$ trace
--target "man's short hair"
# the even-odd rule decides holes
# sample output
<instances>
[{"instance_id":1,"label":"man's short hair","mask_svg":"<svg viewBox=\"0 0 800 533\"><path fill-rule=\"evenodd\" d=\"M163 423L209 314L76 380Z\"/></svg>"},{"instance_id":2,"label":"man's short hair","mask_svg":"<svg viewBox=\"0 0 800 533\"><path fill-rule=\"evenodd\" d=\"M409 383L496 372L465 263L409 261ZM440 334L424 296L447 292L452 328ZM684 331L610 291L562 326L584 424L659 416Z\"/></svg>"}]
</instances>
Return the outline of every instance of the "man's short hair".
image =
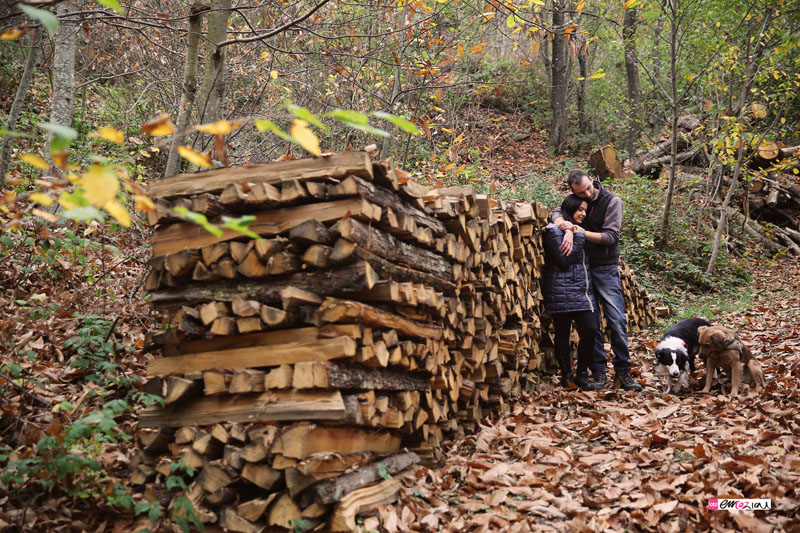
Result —
<instances>
[{"instance_id":1,"label":"man's short hair","mask_svg":"<svg viewBox=\"0 0 800 533\"><path fill-rule=\"evenodd\" d=\"M567 183L571 190L573 185L580 185L583 181L584 177L591 179L588 173L584 170L580 169L576 169L571 171L568 175L567 179Z\"/></svg>"}]
</instances>

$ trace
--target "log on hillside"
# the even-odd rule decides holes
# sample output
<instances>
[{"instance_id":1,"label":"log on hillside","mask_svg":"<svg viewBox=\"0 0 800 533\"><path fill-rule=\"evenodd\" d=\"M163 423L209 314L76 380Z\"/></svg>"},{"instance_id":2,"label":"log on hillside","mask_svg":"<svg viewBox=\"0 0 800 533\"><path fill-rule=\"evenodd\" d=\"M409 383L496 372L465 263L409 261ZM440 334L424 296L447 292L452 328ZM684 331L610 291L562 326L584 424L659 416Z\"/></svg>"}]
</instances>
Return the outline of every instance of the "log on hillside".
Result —
<instances>
[{"instance_id":1,"label":"log on hillside","mask_svg":"<svg viewBox=\"0 0 800 533\"><path fill-rule=\"evenodd\" d=\"M623 168L616 151L612 145L606 145L595 151L590 157L588 162L595 175L602 180L610 177L614 179L619 179L623 177Z\"/></svg>"}]
</instances>

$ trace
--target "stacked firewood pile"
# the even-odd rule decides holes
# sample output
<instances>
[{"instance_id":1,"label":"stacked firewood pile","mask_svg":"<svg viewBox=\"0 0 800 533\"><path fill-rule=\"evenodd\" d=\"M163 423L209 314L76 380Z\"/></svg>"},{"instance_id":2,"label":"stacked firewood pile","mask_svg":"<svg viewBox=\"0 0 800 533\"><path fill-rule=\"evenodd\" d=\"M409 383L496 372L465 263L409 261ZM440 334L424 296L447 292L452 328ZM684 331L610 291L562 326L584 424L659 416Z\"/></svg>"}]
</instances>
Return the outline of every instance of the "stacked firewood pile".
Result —
<instances>
[{"instance_id":1,"label":"stacked firewood pile","mask_svg":"<svg viewBox=\"0 0 800 533\"><path fill-rule=\"evenodd\" d=\"M510 398L533 386L550 350L550 334L540 321L541 230L547 212L534 202L504 202L475 194L471 186L427 190L387 162L372 162L365 153L349 152L330 156L176 176L153 185L150 191L158 203L149 220L156 225L150 274L144 283L169 327L148 340L164 355L149 362L147 388L165 397L165 406L145 410L140 421L141 452L133 462L132 482L159 488L180 462L198 471L188 491L200 520L233 531L257 531L266 526L285 528L325 525L335 530L354 529L356 514L394 498L401 478L414 472L416 462L433 458L446 434L473 430L480 419L505 409ZM257 241L227 229L216 235L178 215L181 207L209 218L252 214L249 229L261 236ZM654 307L626 267L622 271L632 325L645 326L654 316Z\"/></svg>"}]
</instances>

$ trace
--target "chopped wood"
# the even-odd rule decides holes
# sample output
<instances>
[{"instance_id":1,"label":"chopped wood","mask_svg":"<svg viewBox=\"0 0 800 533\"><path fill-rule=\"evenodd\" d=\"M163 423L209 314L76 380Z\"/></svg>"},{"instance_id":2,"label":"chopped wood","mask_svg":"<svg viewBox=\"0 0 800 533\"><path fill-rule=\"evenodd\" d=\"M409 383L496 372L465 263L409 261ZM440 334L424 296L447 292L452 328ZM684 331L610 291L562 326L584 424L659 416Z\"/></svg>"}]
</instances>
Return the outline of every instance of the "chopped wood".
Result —
<instances>
[{"instance_id":1,"label":"chopped wood","mask_svg":"<svg viewBox=\"0 0 800 533\"><path fill-rule=\"evenodd\" d=\"M251 369L238 369L233 372L233 376L230 383L229 390L230 394L240 394L252 392L260 392L265 390L264 385L264 380L265 372Z\"/></svg>"},{"instance_id":2,"label":"chopped wood","mask_svg":"<svg viewBox=\"0 0 800 533\"><path fill-rule=\"evenodd\" d=\"M252 333L260 331L264 329L260 318L258 317L248 317L244 318L236 318L236 328L240 334L245 334Z\"/></svg>"},{"instance_id":3,"label":"chopped wood","mask_svg":"<svg viewBox=\"0 0 800 533\"><path fill-rule=\"evenodd\" d=\"M175 303L186 304L196 304L211 301L231 301L236 298L254 299L268 304L281 302L280 292L285 288L291 286L306 290L317 291L320 295L345 294L372 288L379 278L371 264L363 261L328 271L301 272L277 279L269 279L261 281L242 280L237 282L224 281L207 284L187 284L178 289L167 289L152 293L151 303L158 306L169 306ZM392 271L399 271L403 269L392 269Z\"/></svg>"},{"instance_id":4,"label":"chopped wood","mask_svg":"<svg viewBox=\"0 0 800 533\"><path fill-rule=\"evenodd\" d=\"M277 389L287 389L292 387L293 379L293 367L290 365L282 365L272 370L264 377L264 386L266 390Z\"/></svg>"},{"instance_id":5,"label":"chopped wood","mask_svg":"<svg viewBox=\"0 0 800 533\"><path fill-rule=\"evenodd\" d=\"M256 498L239 504L236 509L236 514L249 521L254 522L263 516L270 503L274 500L276 495L274 492L263 498Z\"/></svg>"},{"instance_id":6,"label":"chopped wood","mask_svg":"<svg viewBox=\"0 0 800 533\"><path fill-rule=\"evenodd\" d=\"M279 184L289 176L293 179L308 180L323 178L341 178L351 174L367 179L372 179L372 165L367 154L363 152L343 152L329 157L300 159L247 167L234 167L191 173L180 174L173 177L157 181L148 190L149 194L156 198L170 198L182 195L220 192L230 183L260 183Z\"/></svg>"},{"instance_id":7,"label":"chopped wood","mask_svg":"<svg viewBox=\"0 0 800 533\"><path fill-rule=\"evenodd\" d=\"M376 452L393 453L400 449L400 437L387 432L368 431L352 428L327 427L306 423L299 423L282 429L275 438L270 453L278 453L297 459L304 459L315 453L334 453L345 454L371 451Z\"/></svg>"},{"instance_id":8,"label":"chopped wood","mask_svg":"<svg viewBox=\"0 0 800 533\"><path fill-rule=\"evenodd\" d=\"M299 307L305 305L312 305L317 306L323 302L323 298L317 294L313 292L296 287L290 286L280 290L281 302L284 310L291 312L295 311Z\"/></svg>"},{"instance_id":9,"label":"chopped wood","mask_svg":"<svg viewBox=\"0 0 800 533\"><path fill-rule=\"evenodd\" d=\"M332 237L327 227L316 219L310 219L295 227L289 231L289 239L308 244L327 244L332 242Z\"/></svg>"},{"instance_id":10,"label":"chopped wood","mask_svg":"<svg viewBox=\"0 0 800 533\"><path fill-rule=\"evenodd\" d=\"M200 258L200 253L196 250L184 250L179 252L167 255L164 262L164 267L172 276L183 276L191 273Z\"/></svg>"},{"instance_id":11,"label":"chopped wood","mask_svg":"<svg viewBox=\"0 0 800 533\"><path fill-rule=\"evenodd\" d=\"M176 376L169 376L164 383L164 400L167 405L182 401L188 400L201 394L202 382L178 377Z\"/></svg>"},{"instance_id":12,"label":"chopped wood","mask_svg":"<svg viewBox=\"0 0 800 533\"><path fill-rule=\"evenodd\" d=\"M327 268L329 264L329 259L333 250L331 247L319 244L314 244L307 249L302 255L301 260L303 263L317 268Z\"/></svg>"},{"instance_id":13,"label":"chopped wood","mask_svg":"<svg viewBox=\"0 0 800 533\"><path fill-rule=\"evenodd\" d=\"M200 307L200 319L204 325L208 326L214 322L217 318L230 316L229 313L227 304L223 302L214 302L210 302Z\"/></svg>"},{"instance_id":14,"label":"chopped wood","mask_svg":"<svg viewBox=\"0 0 800 533\"><path fill-rule=\"evenodd\" d=\"M362 198L358 197L315 204L275 209L254 214L255 219L247 228L260 236L278 235L308 220L315 219L323 222L337 220L347 215L377 221L381 220L381 208ZM220 242L224 242L242 237L238 231L223 228L221 237L211 234L201 226L188 222L180 222L164 227L159 227L155 230L152 241L154 256L160 256L180 251L184 249L197 249Z\"/></svg>"},{"instance_id":15,"label":"chopped wood","mask_svg":"<svg viewBox=\"0 0 800 533\"><path fill-rule=\"evenodd\" d=\"M211 370L203 372L203 378L204 394L207 396L212 396L222 394L228 392L229 384L232 378L232 374L228 372L214 370Z\"/></svg>"},{"instance_id":16,"label":"chopped wood","mask_svg":"<svg viewBox=\"0 0 800 533\"><path fill-rule=\"evenodd\" d=\"M395 477L370 486L359 488L343 497L336 509L330 522L330 531L353 531L357 528L355 520L357 514L375 508L379 505L396 500L398 492L402 485L400 478Z\"/></svg>"},{"instance_id":17,"label":"chopped wood","mask_svg":"<svg viewBox=\"0 0 800 533\"><path fill-rule=\"evenodd\" d=\"M237 348L183 355L151 360L148 365L148 377L161 376L173 373L183 373L196 372L218 368L241 368L271 366L301 362L328 360L356 355L356 342L352 339L345 337L314 340L304 342L293 342L285 344Z\"/></svg>"},{"instance_id":18,"label":"chopped wood","mask_svg":"<svg viewBox=\"0 0 800 533\"><path fill-rule=\"evenodd\" d=\"M236 319L232 317L221 317L214 320L214 321L209 329L209 333L213 335L225 336L232 335L236 330Z\"/></svg>"},{"instance_id":19,"label":"chopped wood","mask_svg":"<svg viewBox=\"0 0 800 533\"><path fill-rule=\"evenodd\" d=\"M241 298L236 298L231 304L231 309L236 316L244 317L259 316L261 305L257 300L249 300Z\"/></svg>"},{"instance_id":20,"label":"chopped wood","mask_svg":"<svg viewBox=\"0 0 800 533\"><path fill-rule=\"evenodd\" d=\"M303 518L300 510L288 493L286 492L279 496L275 502L270 507L267 513L267 524L271 526L278 526L287 529L292 529L294 524L299 522Z\"/></svg>"},{"instance_id":21,"label":"chopped wood","mask_svg":"<svg viewBox=\"0 0 800 533\"><path fill-rule=\"evenodd\" d=\"M213 424L221 422L250 422L262 420L339 420L344 418L346 413L340 391L325 392L271 391L270 392L220 397L203 397L187 405L178 404L166 408L152 407L145 410L141 415L140 422L141 427L176 427L192 423L202 425Z\"/></svg>"},{"instance_id":22,"label":"chopped wood","mask_svg":"<svg viewBox=\"0 0 800 533\"><path fill-rule=\"evenodd\" d=\"M240 516L233 509L227 508L221 512L219 519L219 526L224 529L222 530L243 533L257 533L263 531L263 527L253 523Z\"/></svg>"},{"instance_id":23,"label":"chopped wood","mask_svg":"<svg viewBox=\"0 0 800 533\"><path fill-rule=\"evenodd\" d=\"M238 477L234 470L222 461L215 461L204 466L197 479L199 485L208 493L212 493L233 483Z\"/></svg>"},{"instance_id":24,"label":"chopped wood","mask_svg":"<svg viewBox=\"0 0 800 533\"><path fill-rule=\"evenodd\" d=\"M248 463L244 465L242 472L242 478L263 489L269 490L275 487L282 478L282 472L271 468L265 464Z\"/></svg>"},{"instance_id":25,"label":"chopped wood","mask_svg":"<svg viewBox=\"0 0 800 533\"><path fill-rule=\"evenodd\" d=\"M353 472L328 480L316 484L301 497L300 502L302 508L314 502L322 504L331 504L339 502L343 496L357 489L391 475L396 474L419 462L419 458L415 452L404 452L359 468Z\"/></svg>"},{"instance_id":26,"label":"chopped wood","mask_svg":"<svg viewBox=\"0 0 800 533\"><path fill-rule=\"evenodd\" d=\"M364 324L372 326L394 328L400 333L408 336L435 339L442 339L442 327L416 323L380 309L358 302L346 300L340 300L333 298L327 298L320 308L322 322L339 322L358 321Z\"/></svg>"}]
</instances>

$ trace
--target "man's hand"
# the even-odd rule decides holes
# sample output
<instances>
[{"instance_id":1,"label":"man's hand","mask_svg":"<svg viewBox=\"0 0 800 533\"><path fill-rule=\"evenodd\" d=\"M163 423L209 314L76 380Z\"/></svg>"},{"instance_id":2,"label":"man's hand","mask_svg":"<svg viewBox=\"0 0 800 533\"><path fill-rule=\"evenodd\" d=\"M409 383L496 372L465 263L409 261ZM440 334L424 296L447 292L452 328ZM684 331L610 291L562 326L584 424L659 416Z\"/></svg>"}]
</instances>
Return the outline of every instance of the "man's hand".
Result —
<instances>
[{"instance_id":1,"label":"man's hand","mask_svg":"<svg viewBox=\"0 0 800 533\"><path fill-rule=\"evenodd\" d=\"M572 230L573 224L566 220L562 219L560 219L561 221L557 223L558 227L563 231L567 231Z\"/></svg>"},{"instance_id":2,"label":"man's hand","mask_svg":"<svg viewBox=\"0 0 800 533\"><path fill-rule=\"evenodd\" d=\"M573 248L573 240L574 236L573 231L569 230L565 232L560 248L561 253L565 256L569 256Z\"/></svg>"}]
</instances>

